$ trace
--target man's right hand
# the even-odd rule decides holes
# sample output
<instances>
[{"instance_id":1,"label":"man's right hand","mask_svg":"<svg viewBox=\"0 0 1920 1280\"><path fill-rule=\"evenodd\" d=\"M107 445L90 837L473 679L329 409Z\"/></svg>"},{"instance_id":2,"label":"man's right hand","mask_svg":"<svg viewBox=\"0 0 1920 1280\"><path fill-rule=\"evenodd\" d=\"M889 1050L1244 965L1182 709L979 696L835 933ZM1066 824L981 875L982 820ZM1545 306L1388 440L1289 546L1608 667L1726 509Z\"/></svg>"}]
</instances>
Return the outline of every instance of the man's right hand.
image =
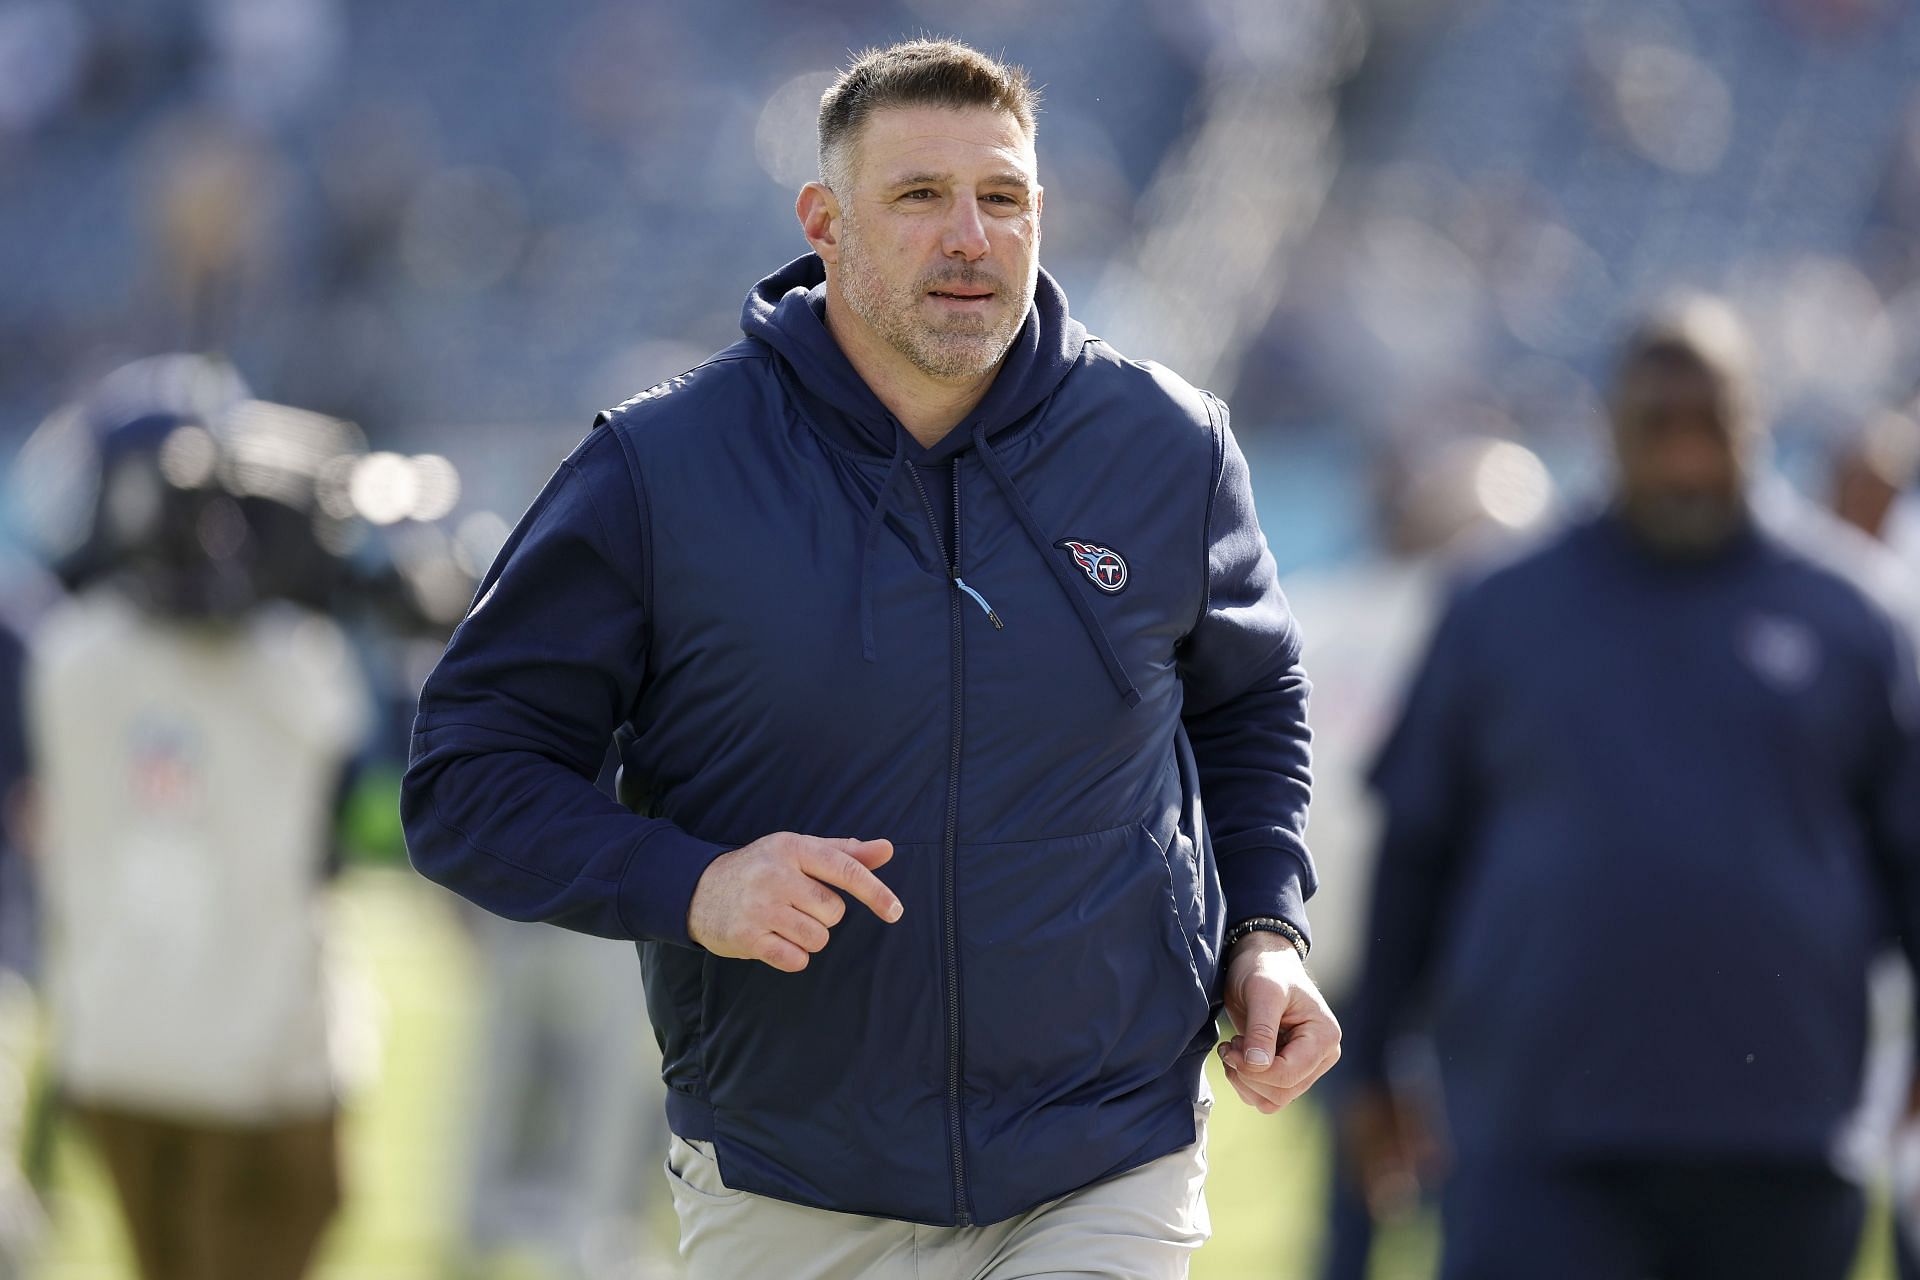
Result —
<instances>
[{"instance_id":1,"label":"man's right hand","mask_svg":"<svg viewBox=\"0 0 1920 1280\"><path fill-rule=\"evenodd\" d=\"M843 919L847 904L836 889L845 891L889 924L898 920L904 909L899 900L873 873L893 856L890 840L834 839L783 832L769 835L714 859L698 881L689 907L688 928L692 941L718 956L759 960L786 973L804 970L811 955L827 946L831 929Z\"/></svg>"}]
</instances>

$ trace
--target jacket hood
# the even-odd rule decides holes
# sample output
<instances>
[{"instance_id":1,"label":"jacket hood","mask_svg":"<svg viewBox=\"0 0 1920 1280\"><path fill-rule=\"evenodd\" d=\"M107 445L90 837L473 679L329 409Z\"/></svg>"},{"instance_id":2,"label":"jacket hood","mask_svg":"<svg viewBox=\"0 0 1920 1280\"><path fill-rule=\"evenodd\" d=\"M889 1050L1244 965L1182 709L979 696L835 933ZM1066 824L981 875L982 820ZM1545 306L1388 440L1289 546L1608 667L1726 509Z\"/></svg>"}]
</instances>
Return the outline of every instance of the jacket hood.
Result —
<instances>
[{"instance_id":1,"label":"jacket hood","mask_svg":"<svg viewBox=\"0 0 1920 1280\"><path fill-rule=\"evenodd\" d=\"M1038 274L1034 299L989 391L971 415L929 450L920 446L906 435L844 354L825 323L825 265L817 255L807 253L756 283L745 302L741 324L746 335L766 343L781 355L807 393L831 408L842 423L819 422L825 430L852 429L842 443L890 456L903 446L907 457L922 463L938 462L971 447L977 432L990 437L1024 418L1051 394L1077 362L1088 336L1085 328L1068 314L1066 295L1043 268Z\"/></svg>"}]
</instances>

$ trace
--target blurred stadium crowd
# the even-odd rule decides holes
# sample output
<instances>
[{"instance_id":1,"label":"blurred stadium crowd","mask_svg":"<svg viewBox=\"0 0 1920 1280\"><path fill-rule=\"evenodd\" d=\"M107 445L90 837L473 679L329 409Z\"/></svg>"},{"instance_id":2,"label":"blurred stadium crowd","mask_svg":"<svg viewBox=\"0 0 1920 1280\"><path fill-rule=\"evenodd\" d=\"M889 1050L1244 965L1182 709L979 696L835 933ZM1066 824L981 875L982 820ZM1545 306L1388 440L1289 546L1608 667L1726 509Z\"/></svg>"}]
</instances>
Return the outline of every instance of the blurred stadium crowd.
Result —
<instances>
[{"instance_id":1,"label":"blurred stadium crowd","mask_svg":"<svg viewBox=\"0 0 1920 1280\"><path fill-rule=\"evenodd\" d=\"M0 28L0 161L10 233L0 245L0 423L16 435L120 362L164 349L220 350L272 397L359 423L381 446L441 450L462 466L470 506L516 510L571 424L730 340L745 285L796 246L785 194L811 172L811 103L848 47L951 20L977 45L1019 51L1047 86L1041 157L1052 193L1047 264L1095 329L1233 395L1237 418L1265 432L1357 442L1490 428L1537 443L1557 466L1588 449L1606 353L1631 305L1684 284L1726 291L1758 327L1777 418L1793 445L1827 438L1901 385L1919 343L1920 121L1909 98L1917 38L1905 6L1866 0L1775 0L1757 7L1605 0L1576 4L1199 0L1169 5L1093 0L1041 5L802 4L699 8L564 1L534 17L509 4L374 6L327 0L142 3L17 0ZM1324 521L1278 510L1283 555L1324 557Z\"/></svg>"},{"instance_id":2,"label":"blurred stadium crowd","mask_svg":"<svg viewBox=\"0 0 1920 1280\"><path fill-rule=\"evenodd\" d=\"M1527 530L1593 503L1604 475L1605 392L1621 334L1645 305L1684 287L1726 296L1753 330L1779 477L1894 545L1920 583L1913 401L1920 375L1920 10L1900 0L1287 0L785 0L673 5L642 0L0 0L0 439L8 464L0 616L26 642L90 555L164 557L160 529L187 539L186 559L241 556L214 499L232 499L258 553L232 612L286 598L345 627L378 711L353 751L348 857L394 859L390 795L414 691L514 518L596 413L729 343L753 279L800 252L791 195L812 173L817 98L848 50L927 29L1022 62L1046 88L1038 151L1048 203L1043 261L1091 329L1230 398L1271 541L1309 638L1318 752L1314 844L1323 870L1316 959L1333 992L1353 982L1370 823L1360 775L1432 614L1444 557L1470 529ZM581 1275L634 1274L633 1214L655 1105L638 1024L625 949L477 918L468 921L491 1006L470 1061L488 1063L464 1234L475 1257L506 1240L553 1235L551 1265ZM27 824L14 824L0 869L0 959L35 982ZM114 505L116 461L131 456L158 491L198 494L188 510L143 524ZM528 1126L581 1135L533 1191L511 1185L512 1148ZM561 1209L582 1185L600 1188L590 1249ZM0 732L9 778L30 772L16 731ZM151 363L170 352L212 353L208 361Z\"/></svg>"}]
</instances>

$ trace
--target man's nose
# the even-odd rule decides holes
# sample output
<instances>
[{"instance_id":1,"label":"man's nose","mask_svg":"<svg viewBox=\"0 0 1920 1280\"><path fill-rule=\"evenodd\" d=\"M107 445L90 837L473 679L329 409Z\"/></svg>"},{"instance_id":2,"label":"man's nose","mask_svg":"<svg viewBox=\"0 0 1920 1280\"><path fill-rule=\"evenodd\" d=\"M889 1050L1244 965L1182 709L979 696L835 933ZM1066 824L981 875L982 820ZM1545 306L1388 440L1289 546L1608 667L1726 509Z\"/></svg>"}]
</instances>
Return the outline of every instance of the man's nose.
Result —
<instances>
[{"instance_id":1,"label":"man's nose","mask_svg":"<svg viewBox=\"0 0 1920 1280\"><path fill-rule=\"evenodd\" d=\"M979 261L989 253L990 245L977 201L969 198L955 201L954 208L946 223L943 250L945 254L969 262Z\"/></svg>"}]
</instances>

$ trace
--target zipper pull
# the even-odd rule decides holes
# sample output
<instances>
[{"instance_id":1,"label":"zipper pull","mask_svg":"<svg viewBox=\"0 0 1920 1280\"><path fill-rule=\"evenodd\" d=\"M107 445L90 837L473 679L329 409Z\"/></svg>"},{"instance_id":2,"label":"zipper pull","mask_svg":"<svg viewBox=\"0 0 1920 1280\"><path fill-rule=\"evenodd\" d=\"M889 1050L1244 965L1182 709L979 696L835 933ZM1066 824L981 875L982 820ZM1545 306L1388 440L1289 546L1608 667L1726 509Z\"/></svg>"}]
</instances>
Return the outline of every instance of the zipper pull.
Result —
<instances>
[{"instance_id":1,"label":"zipper pull","mask_svg":"<svg viewBox=\"0 0 1920 1280\"><path fill-rule=\"evenodd\" d=\"M957 574L952 577L953 584L973 599L984 611L995 630L1004 630L1004 625L1002 621L985 598L967 584Z\"/></svg>"}]
</instances>

